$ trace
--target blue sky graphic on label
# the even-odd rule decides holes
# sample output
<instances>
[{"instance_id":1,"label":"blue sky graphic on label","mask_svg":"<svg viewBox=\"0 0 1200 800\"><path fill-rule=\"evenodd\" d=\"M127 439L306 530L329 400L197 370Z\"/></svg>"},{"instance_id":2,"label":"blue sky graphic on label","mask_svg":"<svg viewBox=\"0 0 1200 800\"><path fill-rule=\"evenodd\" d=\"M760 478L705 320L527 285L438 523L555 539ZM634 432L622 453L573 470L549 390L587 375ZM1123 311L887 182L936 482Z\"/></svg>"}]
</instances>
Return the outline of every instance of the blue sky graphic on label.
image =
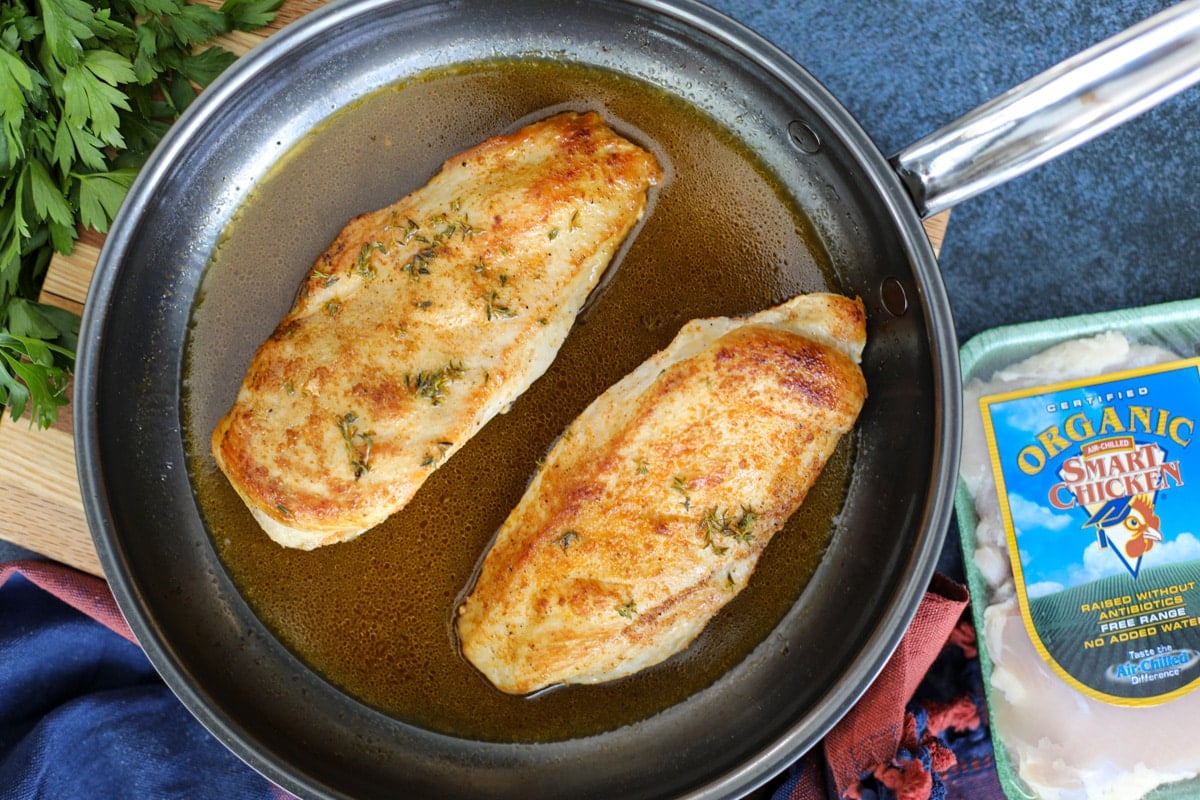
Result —
<instances>
[{"instance_id":1,"label":"blue sky graphic on label","mask_svg":"<svg viewBox=\"0 0 1200 800\"><path fill-rule=\"evenodd\" d=\"M1144 566L1200 560L1200 446L1191 446L1200 435L1195 429L1195 410L1200 408L1200 370L1195 361L1161 371L1108 377L1102 382L1074 382L1023 396L1019 393L983 399L985 417L990 415L995 451L1003 470L1007 501L1027 593L1030 599L1088 583L1102 577L1123 574L1135 579Z\"/></svg>"}]
</instances>

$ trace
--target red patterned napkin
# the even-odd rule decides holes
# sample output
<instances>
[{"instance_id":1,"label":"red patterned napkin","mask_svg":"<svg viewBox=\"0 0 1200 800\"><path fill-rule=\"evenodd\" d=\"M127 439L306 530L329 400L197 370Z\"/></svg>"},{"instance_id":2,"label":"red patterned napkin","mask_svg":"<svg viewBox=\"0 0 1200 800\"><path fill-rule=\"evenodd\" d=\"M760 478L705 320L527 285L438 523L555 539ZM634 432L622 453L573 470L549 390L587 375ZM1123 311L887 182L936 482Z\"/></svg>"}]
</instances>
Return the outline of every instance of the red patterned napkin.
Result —
<instances>
[{"instance_id":1,"label":"red patterned napkin","mask_svg":"<svg viewBox=\"0 0 1200 800\"><path fill-rule=\"evenodd\" d=\"M100 578L72 570L52 562L28 560L0 563L0 585L4 584L13 573L19 574L72 607L100 623L132 643L137 642L123 616L119 610L106 582Z\"/></svg>"},{"instance_id":2,"label":"red patterned napkin","mask_svg":"<svg viewBox=\"0 0 1200 800\"><path fill-rule=\"evenodd\" d=\"M847 800L886 796L876 790L881 788L899 800L923 800L945 796L945 790L935 773L944 773L955 764L955 753L943 746L938 736L946 727L980 725L975 705L966 697L914 715L907 706L946 644L953 640L969 598L966 588L941 575L935 575L908 629L884 669L848 714L827 734L821 746L806 755L786 786L774 796L779 800L826 800L831 797ZM875 788L864 791L864 777L872 778Z\"/></svg>"}]
</instances>

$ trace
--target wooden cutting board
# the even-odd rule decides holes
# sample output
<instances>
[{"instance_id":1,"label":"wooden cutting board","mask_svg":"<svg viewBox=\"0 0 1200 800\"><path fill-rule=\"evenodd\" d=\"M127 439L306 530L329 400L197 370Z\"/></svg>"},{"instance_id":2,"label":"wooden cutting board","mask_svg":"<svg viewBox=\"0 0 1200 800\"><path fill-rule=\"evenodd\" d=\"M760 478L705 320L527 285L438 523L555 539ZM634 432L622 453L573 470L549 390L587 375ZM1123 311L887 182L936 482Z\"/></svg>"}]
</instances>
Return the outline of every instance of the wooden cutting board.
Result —
<instances>
[{"instance_id":1,"label":"wooden cutting board","mask_svg":"<svg viewBox=\"0 0 1200 800\"><path fill-rule=\"evenodd\" d=\"M6 416L0 422L0 531L0 538L92 574L103 574L86 522L76 468L70 408L61 409L57 425L45 431L31 428L26 418L16 423ZM40 300L81 314L91 278L104 238L93 231L84 231L70 256L56 255L49 266ZM324 0L286 0L271 25L254 34L237 32L221 38L220 43L231 51L242 55L279 28L322 5ZM949 211L925 222L925 228L937 253L944 237ZM204 0L217 7L221 0Z\"/></svg>"}]
</instances>

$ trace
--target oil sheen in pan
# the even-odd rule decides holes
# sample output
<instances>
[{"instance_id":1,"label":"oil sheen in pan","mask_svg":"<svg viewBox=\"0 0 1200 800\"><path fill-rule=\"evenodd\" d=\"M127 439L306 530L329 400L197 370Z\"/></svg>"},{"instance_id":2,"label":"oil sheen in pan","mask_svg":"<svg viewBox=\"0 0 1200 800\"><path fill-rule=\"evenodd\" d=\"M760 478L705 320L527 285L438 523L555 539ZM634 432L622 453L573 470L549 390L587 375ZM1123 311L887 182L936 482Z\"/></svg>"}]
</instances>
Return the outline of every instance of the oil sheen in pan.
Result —
<instances>
[{"instance_id":1,"label":"oil sheen in pan","mask_svg":"<svg viewBox=\"0 0 1200 800\"><path fill-rule=\"evenodd\" d=\"M268 627L311 668L354 697L407 722L460 737L506 741L547 741L598 733L652 715L711 684L761 643L803 590L828 542L833 519L843 503L853 453L843 442L802 508L769 545L751 582L689 649L660 666L608 685L560 688L528 699L496 692L458 653L452 631L454 605L495 531L519 499L537 462L557 435L593 398L671 340L682 323L694 317L751 313L802 291L838 290L823 249L799 211L753 155L703 112L647 84L594 68L532 60L481 63L432 74L377 92L334 118L285 155L239 212L214 255L192 321L185 383L184 422L195 490L219 555L245 599ZM355 541L305 553L278 547L262 532L214 465L207 446L211 429L234 399L249 356L289 307L302 275L352 215L389 204L429 179L442 160L541 111L566 107L599 109L615 127L666 157L673 168L637 238L581 316L552 367L531 389L430 477L409 506Z\"/></svg>"}]
</instances>

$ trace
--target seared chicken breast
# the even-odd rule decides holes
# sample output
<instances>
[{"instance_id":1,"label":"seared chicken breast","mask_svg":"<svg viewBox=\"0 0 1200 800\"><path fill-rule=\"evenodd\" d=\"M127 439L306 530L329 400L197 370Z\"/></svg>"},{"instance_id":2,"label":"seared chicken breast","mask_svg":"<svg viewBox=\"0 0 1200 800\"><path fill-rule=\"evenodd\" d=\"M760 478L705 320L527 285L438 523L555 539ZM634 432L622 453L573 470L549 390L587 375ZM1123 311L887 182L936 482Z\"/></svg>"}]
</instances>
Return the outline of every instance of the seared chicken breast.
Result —
<instances>
[{"instance_id":1,"label":"seared chicken breast","mask_svg":"<svg viewBox=\"0 0 1200 800\"><path fill-rule=\"evenodd\" d=\"M550 365L591 289L646 209L649 189L660 180L661 169L651 154L615 133L597 113L564 113L485 142L448 160L429 183L389 207L353 219L310 270L294 306L254 355L232 408L211 434L214 458L265 531L282 546L307 549L349 539L376 525L408 503L423 481L494 416L503 412Z\"/></svg>"},{"instance_id":2,"label":"seared chicken breast","mask_svg":"<svg viewBox=\"0 0 1200 800\"><path fill-rule=\"evenodd\" d=\"M866 338L862 302L828 294L812 293L743 319L715 318L688 322L670 344L596 399L559 437L520 502L499 530L459 611L455 623L463 653L499 690L520 695L559 683L595 683L617 679L662 661L688 646L716 613L746 585L766 544L800 505L843 434L851 429L867 395L859 362Z\"/></svg>"}]
</instances>

